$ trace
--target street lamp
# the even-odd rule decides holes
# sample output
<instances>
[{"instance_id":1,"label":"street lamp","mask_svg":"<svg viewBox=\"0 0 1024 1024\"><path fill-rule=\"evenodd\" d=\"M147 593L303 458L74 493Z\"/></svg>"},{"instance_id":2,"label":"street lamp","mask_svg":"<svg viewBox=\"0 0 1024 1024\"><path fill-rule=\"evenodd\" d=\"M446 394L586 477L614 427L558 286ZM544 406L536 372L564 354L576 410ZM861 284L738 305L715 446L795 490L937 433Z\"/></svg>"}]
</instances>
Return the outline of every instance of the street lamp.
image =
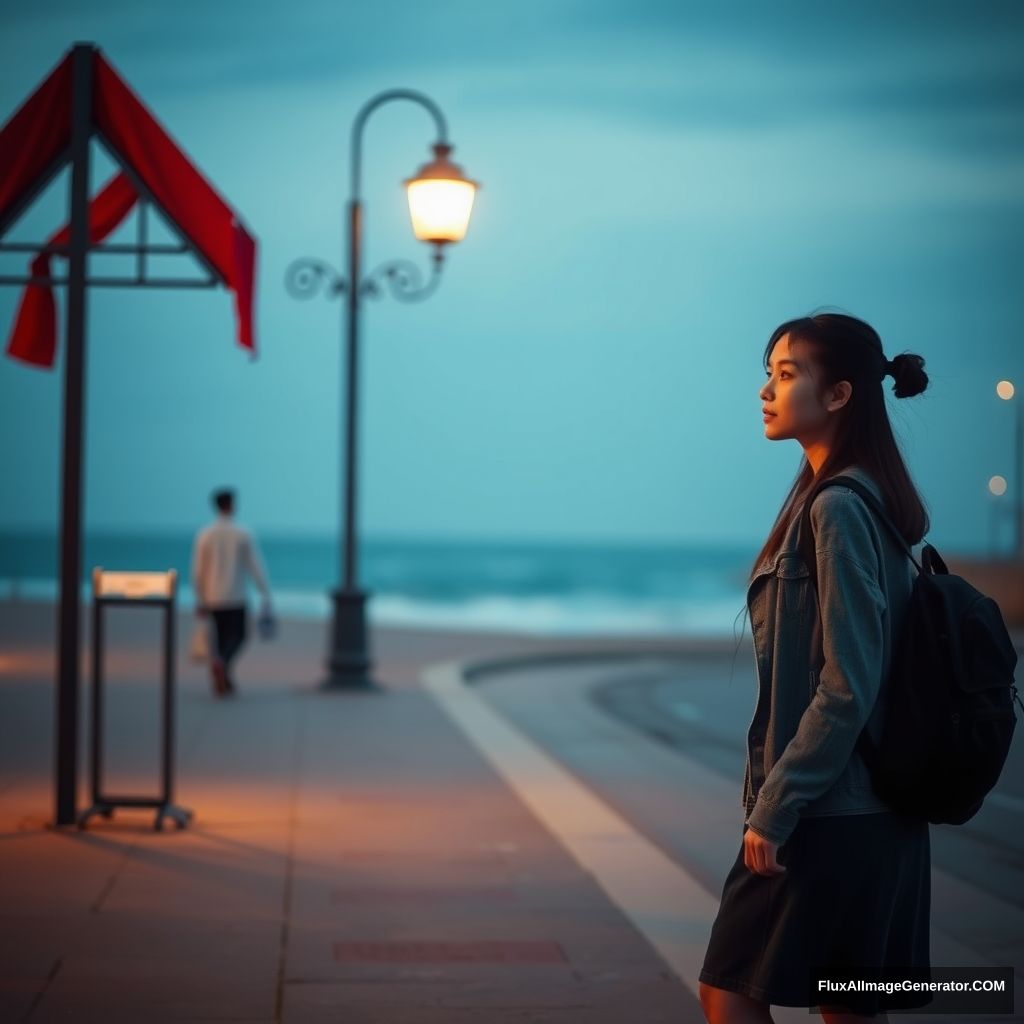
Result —
<instances>
[{"instance_id":1,"label":"street lamp","mask_svg":"<svg viewBox=\"0 0 1024 1024\"><path fill-rule=\"evenodd\" d=\"M345 295L346 385L342 431L345 466L342 485L343 537L340 587L332 592L333 618L324 689L371 686L371 661L366 628L366 592L359 588L357 568L357 424L359 319L363 297L380 295L385 281L399 301L419 301L433 293L439 282L445 246L465 237L478 183L468 179L459 166L451 162L446 120L437 105L425 95L409 90L389 90L374 97L361 108L353 123L351 141L351 180L347 230L347 276L342 276L322 261L305 258L292 262L286 274L286 287L295 297L308 298L323 286L329 296ZM364 277L361 264L363 217L361 197L362 138L367 119L378 107L395 100L409 100L425 108L436 124L437 140L432 147L434 157L405 183L415 238L433 245L430 279L424 281L418 266L402 259L383 264Z\"/></svg>"},{"instance_id":2,"label":"street lamp","mask_svg":"<svg viewBox=\"0 0 1024 1024\"><path fill-rule=\"evenodd\" d=\"M478 184L465 178L462 169L448 159L453 147L440 141L433 146L435 157L431 162L423 165L413 177L405 181L412 224L417 239L439 246L462 240L467 230L476 191Z\"/></svg>"},{"instance_id":3,"label":"street lamp","mask_svg":"<svg viewBox=\"0 0 1024 1024\"><path fill-rule=\"evenodd\" d=\"M1022 416L1021 399L1017 397L1015 403L1015 424L1014 475L1016 490L1016 499L1013 506L1014 532L1014 554L1017 559L1024 559L1024 416ZM995 387L998 397L1006 401L1015 400L1015 386L1008 380L1000 380Z\"/></svg>"}]
</instances>

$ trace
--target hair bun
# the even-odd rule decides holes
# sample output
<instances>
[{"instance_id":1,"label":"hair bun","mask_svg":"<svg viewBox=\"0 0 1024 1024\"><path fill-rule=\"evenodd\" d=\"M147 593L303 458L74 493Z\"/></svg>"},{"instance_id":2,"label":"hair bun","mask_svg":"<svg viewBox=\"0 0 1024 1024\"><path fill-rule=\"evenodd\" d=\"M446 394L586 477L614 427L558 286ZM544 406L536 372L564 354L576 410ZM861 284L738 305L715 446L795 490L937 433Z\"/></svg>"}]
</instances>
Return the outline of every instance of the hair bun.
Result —
<instances>
[{"instance_id":1,"label":"hair bun","mask_svg":"<svg viewBox=\"0 0 1024 1024\"><path fill-rule=\"evenodd\" d=\"M893 358L887 368L895 381L893 389L894 393L897 398L911 397L922 393L930 381L924 370L925 360L918 355L910 353L901 353Z\"/></svg>"}]
</instances>

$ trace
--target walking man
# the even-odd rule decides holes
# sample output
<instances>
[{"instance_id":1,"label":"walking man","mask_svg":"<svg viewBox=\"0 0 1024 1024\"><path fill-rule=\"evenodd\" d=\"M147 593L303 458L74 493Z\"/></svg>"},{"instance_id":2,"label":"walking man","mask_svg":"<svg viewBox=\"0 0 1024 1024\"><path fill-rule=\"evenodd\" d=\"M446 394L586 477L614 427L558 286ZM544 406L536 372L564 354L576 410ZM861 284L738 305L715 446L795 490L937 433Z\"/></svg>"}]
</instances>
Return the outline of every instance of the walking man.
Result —
<instances>
[{"instance_id":1,"label":"walking man","mask_svg":"<svg viewBox=\"0 0 1024 1024\"><path fill-rule=\"evenodd\" d=\"M231 663L243 645L247 631L246 580L250 578L262 595L264 614L269 614L271 595L256 541L249 532L234 521L235 493L230 489L220 489L211 496L218 514L215 521L198 532L194 541L192 564L192 582L196 604L196 614L201 617L210 616L213 624L210 665L212 688L216 698L236 693L230 671Z\"/></svg>"}]
</instances>

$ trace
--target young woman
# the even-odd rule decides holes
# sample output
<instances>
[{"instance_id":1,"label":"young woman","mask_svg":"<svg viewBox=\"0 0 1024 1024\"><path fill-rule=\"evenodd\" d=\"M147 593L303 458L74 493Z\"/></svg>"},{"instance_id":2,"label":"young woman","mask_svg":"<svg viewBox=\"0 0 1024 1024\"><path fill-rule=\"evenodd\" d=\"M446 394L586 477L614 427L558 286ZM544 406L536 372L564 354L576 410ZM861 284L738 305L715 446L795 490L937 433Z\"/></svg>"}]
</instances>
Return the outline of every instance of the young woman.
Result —
<instances>
[{"instance_id":1,"label":"young woman","mask_svg":"<svg viewBox=\"0 0 1024 1024\"><path fill-rule=\"evenodd\" d=\"M746 815L740 852L728 875L700 977L702 1006L710 1024L771 1022L770 1006L818 1006L829 1023L885 1018L884 1009L924 1004L926 997L867 992L811 997L811 971L832 967L869 980L887 972L926 972L929 966L930 854L928 822L899 815L875 795L855 742L864 727L876 739L885 713L890 658L911 591L914 569L906 553L853 490L837 484L821 492L810 505L818 584L817 595L800 552L799 530L805 498L818 482L838 474L855 478L879 498L909 545L920 543L929 521L892 434L881 383L891 374L897 399L920 394L928 384L921 357L907 353L888 361L877 333L865 322L842 314L821 314L784 323L771 334L763 357L768 378L760 393L766 438L798 440L806 458L752 571L747 597L754 639L759 694L748 734L743 800ZM811 643L819 619L823 666Z\"/></svg>"}]
</instances>

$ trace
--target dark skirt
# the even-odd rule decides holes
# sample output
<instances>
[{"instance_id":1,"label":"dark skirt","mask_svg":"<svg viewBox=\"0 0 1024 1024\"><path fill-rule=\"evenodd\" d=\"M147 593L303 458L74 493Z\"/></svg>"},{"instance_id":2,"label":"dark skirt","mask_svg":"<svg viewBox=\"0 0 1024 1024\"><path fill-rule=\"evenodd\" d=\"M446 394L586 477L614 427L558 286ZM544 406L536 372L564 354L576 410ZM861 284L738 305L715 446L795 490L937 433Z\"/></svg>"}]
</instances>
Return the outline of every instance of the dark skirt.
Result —
<instances>
[{"instance_id":1,"label":"dark skirt","mask_svg":"<svg viewBox=\"0 0 1024 1024\"><path fill-rule=\"evenodd\" d=\"M743 844L725 882L719 911L714 923L700 978L705 984L747 995L764 1003L783 1006L838 1006L869 1016L885 1010L918 1007L932 1001L929 995L911 992L852 992L812 995L811 968L839 969L845 978L915 978L923 981L929 978L930 846L927 822L890 812L802 818L777 855L786 872L777 876L754 875L743 863Z\"/></svg>"}]
</instances>

